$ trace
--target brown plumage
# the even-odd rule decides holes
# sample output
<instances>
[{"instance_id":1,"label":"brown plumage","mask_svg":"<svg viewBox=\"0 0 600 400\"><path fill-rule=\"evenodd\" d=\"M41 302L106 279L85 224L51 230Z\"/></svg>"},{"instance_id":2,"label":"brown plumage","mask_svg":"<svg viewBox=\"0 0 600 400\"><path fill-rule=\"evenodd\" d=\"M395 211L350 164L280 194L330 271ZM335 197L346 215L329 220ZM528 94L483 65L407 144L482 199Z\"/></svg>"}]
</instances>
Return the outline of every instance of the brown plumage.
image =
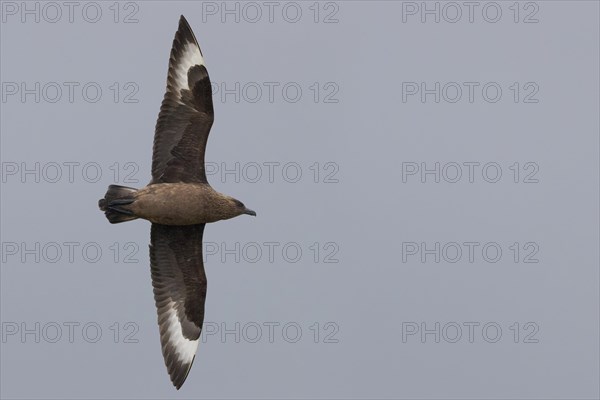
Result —
<instances>
[{"instance_id":1,"label":"brown plumage","mask_svg":"<svg viewBox=\"0 0 600 400\"><path fill-rule=\"evenodd\" d=\"M197 41L185 18L181 16L170 55L166 92L160 110L155 132L152 163L152 181L140 190L116 185L109 186L104 198L99 201L99 206L111 223L119 223L141 218L152 222L150 251L151 271L162 349L168 372L175 387L179 389L186 379L194 359L203 323L207 284L202 257L202 237L205 224L235 217L242 214L256 215L254 211L248 209L240 201L215 191L207 182L204 165L205 148L214 117L210 79Z\"/></svg>"}]
</instances>

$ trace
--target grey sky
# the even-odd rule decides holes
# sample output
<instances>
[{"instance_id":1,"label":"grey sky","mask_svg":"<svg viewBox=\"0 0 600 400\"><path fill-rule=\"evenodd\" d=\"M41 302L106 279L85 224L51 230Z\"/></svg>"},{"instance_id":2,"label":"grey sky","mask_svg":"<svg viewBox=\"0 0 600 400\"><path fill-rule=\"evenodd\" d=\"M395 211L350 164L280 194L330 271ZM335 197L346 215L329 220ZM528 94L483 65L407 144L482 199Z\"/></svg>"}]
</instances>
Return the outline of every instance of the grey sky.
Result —
<instances>
[{"instance_id":1,"label":"grey sky","mask_svg":"<svg viewBox=\"0 0 600 400\"><path fill-rule=\"evenodd\" d=\"M428 14L419 2L182 2L78 3L71 9L63 4L27 2L1 2L1 104L2 218L1 319L2 323L0 395L7 398L599 398L598 154L599 150L598 2L478 2L471 8L460 3L427 2ZM199 40L214 87L215 119L207 150L209 180L216 189L236 197L258 213L258 218L239 218L207 226L204 236L208 290L204 339L185 385L177 394L169 382L160 349L148 260L149 223L140 220L112 227L96 208L109 183L140 187L149 182L153 131L165 87L169 51L180 13L185 15Z\"/></svg>"}]
</instances>

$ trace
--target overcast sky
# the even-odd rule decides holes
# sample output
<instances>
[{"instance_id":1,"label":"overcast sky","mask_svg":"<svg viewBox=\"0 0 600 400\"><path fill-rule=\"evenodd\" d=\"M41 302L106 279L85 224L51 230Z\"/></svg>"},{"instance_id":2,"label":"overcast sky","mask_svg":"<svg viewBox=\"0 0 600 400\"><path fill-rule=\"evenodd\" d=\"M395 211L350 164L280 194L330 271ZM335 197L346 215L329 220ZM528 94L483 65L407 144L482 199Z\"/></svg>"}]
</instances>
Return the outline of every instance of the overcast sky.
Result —
<instances>
[{"instance_id":1,"label":"overcast sky","mask_svg":"<svg viewBox=\"0 0 600 400\"><path fill-rule=\"evenodd\" d=\"M190 398L599 398L599 372L599 213L599 7L597 2L367 2L89 2L1 2L1 212L1 397L6 398ZM216 190L236 197L259 214L208 225L203 236L208 289L204 334L188 379L179 393L171 386L161 354L148 258L149 223L141 220L111 226L96 206L109 184L142 187L149 182L154 127L165 88L169 52L180 14L187 18L201 46L213 85L216 120L207 147L208 180Z\"/></svg>"}]
</instances>

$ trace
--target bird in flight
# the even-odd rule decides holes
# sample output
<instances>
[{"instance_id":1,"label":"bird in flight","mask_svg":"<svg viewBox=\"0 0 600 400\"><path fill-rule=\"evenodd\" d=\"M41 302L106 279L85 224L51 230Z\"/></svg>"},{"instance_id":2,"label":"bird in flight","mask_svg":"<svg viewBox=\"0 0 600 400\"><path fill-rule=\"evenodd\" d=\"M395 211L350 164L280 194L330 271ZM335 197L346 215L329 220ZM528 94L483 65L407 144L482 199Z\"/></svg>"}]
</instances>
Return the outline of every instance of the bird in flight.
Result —
<instances>
[{"instance_id":1,"label":"bird in flight","mask_svg":"<svg viewBox=\"0 0 600 400\"><path fill-rule=\"evenodd\" d=\"M137 189L115 185L110 185L103 199L99 199L99 206L110 222L114 224L142 218L152 222L150 252L151 274L163 355L173 385L179 389L185 381L194 360L203 324L207 284L202 255L202 240L205 224L235 217L244 214L256 216L255 212L245 207L242 202L214 190L207 181L204 162L207 140L214 118L211 84L200 47L186 19L181 16L170 54L166 91L160 110L155 130L152 163L152 180L145 188Z\"/></svg>"}]
</instances>

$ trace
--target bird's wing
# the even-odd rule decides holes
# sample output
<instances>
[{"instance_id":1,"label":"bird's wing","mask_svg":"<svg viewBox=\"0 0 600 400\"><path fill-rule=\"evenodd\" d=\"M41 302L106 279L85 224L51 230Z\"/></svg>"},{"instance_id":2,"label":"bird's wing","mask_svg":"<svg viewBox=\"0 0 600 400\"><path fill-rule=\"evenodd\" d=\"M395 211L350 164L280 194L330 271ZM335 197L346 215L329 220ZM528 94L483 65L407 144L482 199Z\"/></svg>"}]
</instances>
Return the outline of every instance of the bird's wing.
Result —
<instances>
[{"instance_id":1,"label":"bird's wing","mask_svg":"<svg viewBox=\"0 0 600 400\"><path fill-rule=\"evenodd\" d=\"M155 130L152 167L152 183L207 183L204 165L204 157L207 140L214 118L211 84L200 48L190 27L185 18L181 16L178 29L175 35L170 57L166 92L161 107Z\"/></svg>"},{"instance_id":2,"label":"bird's wing","mask_svg":"<svg viewBox=\"0 0 600 400\"><path fill-rule=\"evenodd\" d=\"M202 256L202 237L205 224L182 226L171 226L152 224L150 252L152 282L154 290L154 296L157 309L162 351L170 378L177 389L184 383L194 360L202 328L207 285Z\"/></svg>"}]
</instances>

